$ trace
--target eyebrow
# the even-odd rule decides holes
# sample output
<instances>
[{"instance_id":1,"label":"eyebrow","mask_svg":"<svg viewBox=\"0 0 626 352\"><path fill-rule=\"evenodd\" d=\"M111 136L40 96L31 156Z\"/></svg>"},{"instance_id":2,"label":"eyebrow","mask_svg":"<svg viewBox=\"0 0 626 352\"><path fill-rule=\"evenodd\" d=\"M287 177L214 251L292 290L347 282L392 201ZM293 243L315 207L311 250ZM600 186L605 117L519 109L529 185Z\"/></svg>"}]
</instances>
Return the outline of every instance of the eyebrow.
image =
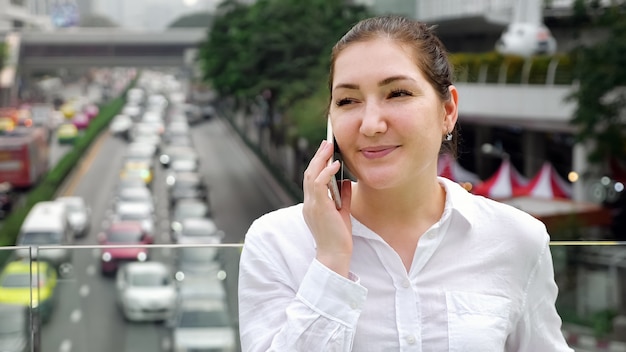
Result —
<instances>
[{"instance_id":1,"label":"eyebrow","mask_svg":"<svg viewBox=\"0 0 626 352\"><path fill-rule=\"evenodd\" d=\"M415 81L413 78L406 76L402 75L398 75L396 76L392 76L385 79L379 82L378 83L379 88L380 87L391 84L391 83L402 80L406 80ZM352 89L354 90L359 89L359 85L355 84L345 83L341 84L339 84L332 90L340 89L338 88Z\"/></svg>"}]
</instances>

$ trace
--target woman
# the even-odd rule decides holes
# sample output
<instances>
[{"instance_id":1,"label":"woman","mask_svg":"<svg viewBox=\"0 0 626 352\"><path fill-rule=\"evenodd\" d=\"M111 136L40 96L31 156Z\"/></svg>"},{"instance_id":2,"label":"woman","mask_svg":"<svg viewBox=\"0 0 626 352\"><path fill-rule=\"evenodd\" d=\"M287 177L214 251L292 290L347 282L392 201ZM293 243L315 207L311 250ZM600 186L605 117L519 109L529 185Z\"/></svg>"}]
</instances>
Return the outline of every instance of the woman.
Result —
<instances>
[{"instance_id":1,"label":"woman","mask_svg":"<svg viewBox=\"0 0 626 352\"><path fill-rule=\"evenodd\" d=\"M355 25L333 48L329 84L331 96L329 115L344 162L358 181L341 183L342 208L337 211L326 186L340 167L338 162L327 164L333 153L333 144L323 141L304 174L304 203L266 214L254 222L247 233L240 265L239 296L240 330L243 351L570 351L560 331L561 322L554 305L557 293L549 247L549 237L543 224L525 213L495 201L472 195L452 181L437 177L437 159L442 146L455 144L459 93L452 83L452 72L444 46L426 25L403 17L389 16L366 19Z\"/></svg>"}]
</instances>

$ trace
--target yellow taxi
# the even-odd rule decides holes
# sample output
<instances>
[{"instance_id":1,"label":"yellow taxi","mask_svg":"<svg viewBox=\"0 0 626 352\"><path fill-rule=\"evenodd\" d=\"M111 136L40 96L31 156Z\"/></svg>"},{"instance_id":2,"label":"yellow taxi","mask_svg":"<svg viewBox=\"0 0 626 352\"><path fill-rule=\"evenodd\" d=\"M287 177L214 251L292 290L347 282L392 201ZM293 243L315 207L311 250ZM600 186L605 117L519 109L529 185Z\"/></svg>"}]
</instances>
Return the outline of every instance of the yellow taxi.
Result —
<instances>
[{"instance_id":1,"label":"yellow taxi","mask_svg":"<svg viewBox=\"0 0 626 352\"><path fill-rule=\"evenodd\" d=\"M0 274L0 303L9 304L14 304L28 306L38 310L42 322L47 322L50 318L56 302L57 280L57 273L53 266L46 262L40 261L28 262L30 261L14 261L8 263ZM31 287L33 291L31 296Z\"/></svg>"},{"instance_id":2,"label":"yellow taxi","mask_svg":"<svg viewBox=\"0 0 626 352\"><path fill-rule=\"evenodd\" d=\"M73 144L78 137L78 130L76 126L72 123L64 123L58 127L57 132L57 139L60 144Z\"/></svg>"},{"instance_id":3,"label":"yellow taxi","mask_svg":"<svg viewBox=\"0 0 626 352\"><path fill-rule=\"evenodd\" d=\"M61 111L66 119L70 119L75 115L76 111L75 107L73 102L66 102L61 106L59 110Z\"/></svg>"},{"instance_id":4,"label":"yellow taxi","mask_svg":"<svg viewBox=\"0 0 626 352\"><path fill-rule=\"evenodd\" d=\"M140 178L148 187L151 184L153 176L152 170L148 162L126 162L120 173L120 178L125 179Z\"/></svg>"},{"instance_id":5,"label":"yellow taxi","mask_svg":"<svg viewBox=\"0 0 626 352\"><path fill-rule=\"evenodd\" d=\"M12 131L15 127L15 123L13 119L9 117L0 117L0 132L8 132Z\"/></svg>"}]
</instances>

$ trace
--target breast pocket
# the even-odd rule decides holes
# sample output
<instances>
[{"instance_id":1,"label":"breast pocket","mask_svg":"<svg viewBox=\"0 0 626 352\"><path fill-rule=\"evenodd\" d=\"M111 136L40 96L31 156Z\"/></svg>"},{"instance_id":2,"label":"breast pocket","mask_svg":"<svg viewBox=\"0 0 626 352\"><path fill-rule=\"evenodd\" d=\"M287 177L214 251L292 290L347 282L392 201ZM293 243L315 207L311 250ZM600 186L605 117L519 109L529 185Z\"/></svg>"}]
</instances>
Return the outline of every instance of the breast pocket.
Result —
<instances>
[{"instance_id":1,"label":"breast pocket","mask_svg":"<svg viewBox=\"0 0 626 352\"><path fill-rule=\"evenodd\" d=\"M464 292L446 292L446 302L448 314L448 324L449 352L500 352L504 351L507 334L511 301L504 297Z\"/></svg>"}]
</instances>

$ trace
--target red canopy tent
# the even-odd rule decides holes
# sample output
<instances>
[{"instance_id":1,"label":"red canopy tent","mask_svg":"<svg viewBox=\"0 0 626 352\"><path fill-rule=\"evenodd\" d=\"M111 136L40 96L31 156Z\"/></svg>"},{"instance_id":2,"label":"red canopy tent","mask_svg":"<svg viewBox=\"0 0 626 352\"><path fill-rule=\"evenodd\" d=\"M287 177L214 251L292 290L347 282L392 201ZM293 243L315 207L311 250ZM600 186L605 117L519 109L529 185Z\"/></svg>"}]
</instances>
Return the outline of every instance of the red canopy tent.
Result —
<instances>
[{"instance_id":1,"label":"red canopy tent","mask_svg":"<svg viewBox=\"0 0 626 352\"><path fill-rule=\"evenodd\" d=\"M474 185L480 182L480 178L475 174L467 170L460 165L453 157L448 154L443 154L439 157L438 164L438 175L449 179L458 183L463 183L468 182Z\"/></svg>"},{"instance_id":2,"label":"red canopy tent","mask_svg":"<svg viewBox=\"0 0 626 352\"><path fill-rule=\"evenodd\" d=\"M545 161L541 169L526 186L519 188L514 191L514 196L527 196L546 199L565 198L571 198L572 192L572 186L558 174L552 165L548 162Z\"/></svg>"},{"instance_id":3,"label":"red canopy tent","mask_svg":"<svg viewBox=\"0 0 626 352\"><path fill-rule=\"evenodd\" d=\"M478 184L472 191L475 194L480 195L494 199L502 199L511 197L521 188L528 184L528 179L521 175L515 168L508 159L504 159L496 173L488 179Z\"/></svg>"}]
</instances>

